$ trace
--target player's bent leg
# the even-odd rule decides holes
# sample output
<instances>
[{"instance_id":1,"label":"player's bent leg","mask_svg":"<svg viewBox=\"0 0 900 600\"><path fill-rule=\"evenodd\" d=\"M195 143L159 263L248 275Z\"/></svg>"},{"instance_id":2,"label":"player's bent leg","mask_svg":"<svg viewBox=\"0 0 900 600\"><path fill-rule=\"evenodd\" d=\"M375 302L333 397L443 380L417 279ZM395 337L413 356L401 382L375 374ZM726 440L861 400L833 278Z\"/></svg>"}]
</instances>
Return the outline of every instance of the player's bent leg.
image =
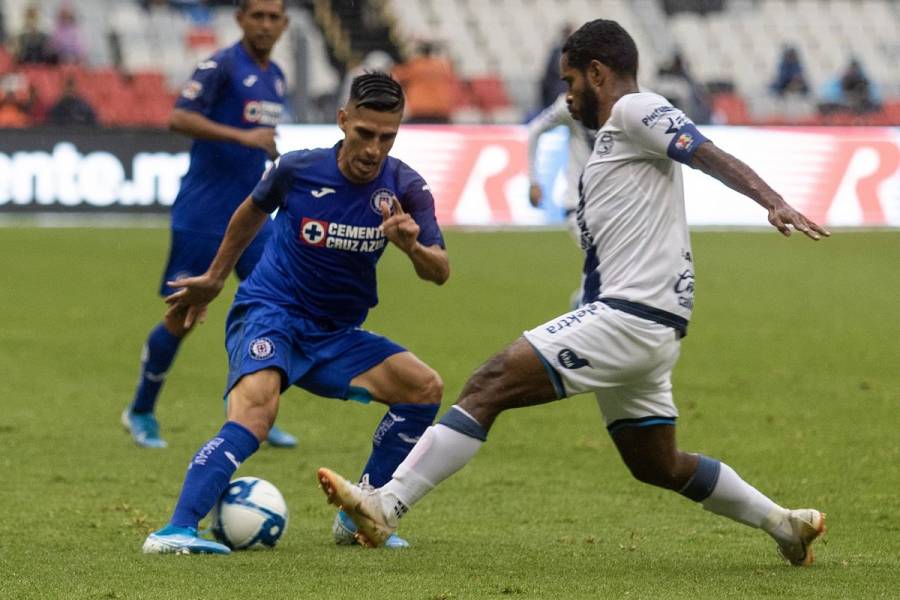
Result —
<instances>
[{"instance_id":1,"label":"player's bent leg","mask_svg":"<svg viewBox=\"0 0 900 600\"><path fill-rule=\"evenodd\" d=\"M521 338L491 359L474 374L464 388L459 404L453 406L436 425L428 428L410 453L395 471L391 480L382 487L370 492L357 485L353 485L328 469L319 469L319 479L330 503L340 505L358 528L357 538L365 545L377 546L387 539L399 519L416 502L442 481L463 467L475 454L486 439L488 429L498 414L508 408L546 403L557 398L557 390L542 361L528 342Z\"/></svg>"},{"instance_id":2,"label":"player's bent leg","mask_svg":"<svg viewBox=\"0 0 900 600\"><path fill-rule=\"evenodd\" d=\"M792 564L803 567L813 563L814 557L811 545L825 530L825 515L814 509L787 510L779 506L763 494L740 478L729 465L708 457L682 452L677 449L674 425L654 425L643 427L624 427L613 432L612 437L624 461L635 478L643 482L675 491L702 505L705 509L749 526L762 529L775 539L782 556Z\"/></svg>"},{"instance_id":3,"label":"player's bent leg","mask_svg":"<svg viewBox=\"0 0 900 600\"><path fill-rule=\"evenodd\" d=\"M228 408L228 419L217 435L199 449L189 465L179 498L169 524L148 536L144 546L144 552L161 553L177 552L188 553L216 551L196 540L199 521L210 511L229 484L231 477L238 467L258 449L276 416L281 382L281 372L274 369L265 369L242 377L231 390Z\"/></svg>"},{"instance_id":4,"label":"player's bent leg","mask_svg":"<svg viewBox=\"0 0 900 600\"><path fill-rule=\"evenodd\" d=\"M390 355L380 363L350 380L350 391L357 396L365 395L390 407L376 428L372 440L372 451L363 470L359 485L364 490L380 486L388 482L396 468L406 457L427 427L431 425L438 411L443 391L443 383L438 373L410 352L404 351ZM332 530L335 542L339 545L356 544L357 527L346 513L339 511L333 523ZM395 533L391 533L383 545L389 548L409 548L409 543Z\"/></svg>"}]
</instances>

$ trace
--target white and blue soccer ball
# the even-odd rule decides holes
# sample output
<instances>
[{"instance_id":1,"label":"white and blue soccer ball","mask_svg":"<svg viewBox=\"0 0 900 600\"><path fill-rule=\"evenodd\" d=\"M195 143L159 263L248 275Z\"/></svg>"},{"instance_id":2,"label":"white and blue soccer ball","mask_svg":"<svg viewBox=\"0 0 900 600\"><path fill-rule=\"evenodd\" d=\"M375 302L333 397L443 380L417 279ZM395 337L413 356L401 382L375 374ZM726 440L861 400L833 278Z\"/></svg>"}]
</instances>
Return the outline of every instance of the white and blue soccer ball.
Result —
<instances>
[{"instance_id":1,"label":"white and blue soccer ball","mask_svg":"<svg viewBox=\"0 0 900 600\"><path fill-rule=\"evenodd\" d=\"M241 477L230 482L229 486L211 512L212 532L217 540L234 550L263 547L273 548L286 531L288 523L288 510L282 494L273 484L265 480L253 477Z\"/></svg>"}]
</instances>

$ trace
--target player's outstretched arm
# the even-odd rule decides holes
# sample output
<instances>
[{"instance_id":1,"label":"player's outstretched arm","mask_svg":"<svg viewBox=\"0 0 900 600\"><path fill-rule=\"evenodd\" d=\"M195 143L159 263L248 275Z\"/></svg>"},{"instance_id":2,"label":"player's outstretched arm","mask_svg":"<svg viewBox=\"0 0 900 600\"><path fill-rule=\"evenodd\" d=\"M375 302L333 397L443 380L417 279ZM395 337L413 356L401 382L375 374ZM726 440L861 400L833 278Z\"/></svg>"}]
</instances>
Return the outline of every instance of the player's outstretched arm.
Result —
<instances>
[{"instance_id":1,"label":"player's outstretched arm","mask_svg":"<svg viewBox=\"0 0 900 600\"><path fill-rule=\"evenodd\" d=\"M802 232L813 240L818 240L823 236L830 236L829 231L811 220L791 206L760 177L756 172L743 162L717 147L712 142L706 141L694 152L690 165L717 179L732 189L751 198L767 210L769 222L785 236L791 236L791 227Z\"/></svg>"},{"instance_id":2,"label":"player's outstretched arm","mask_svg":"<svg viewBox=\"0 0 900 600\"><path fill-rule=\"evenodd\" d=\"M275 140L275 129L271 127L258 127L250 129L244 129L221 124L206 117L199 112L178 108L174 108L169 123L170 130L186 135L195 139L232 142L254 148L265 150L270 158L275 159L278 155Z\"/></svg>"},{"instance_id":3,"label":"player's outstretched arm","mask_svg":"<svg viewBox=\"0 0 900 600\"><path fill-rule=\"evenodd\" d=\"M164 299L169 306L168 314L185 314L184 326L189 329L196 321L202 322L206 312L207 305L218 295L243 252L269 217L267 213L258 208L252 198L248 197L234 213L215 257L207 272L202 275L166 282L168 286L179 289Z\"/></svg>"},{"instance_id":4,"label":"player's outstretched arm","mask_svg":"<svg viewBox=\"0 0 900 600\"><path fill-rule=\"evenodd\" d=\"M421 228L410 215L405 213L398 200L393 203L396 212L392 216L387 202L382 202L381 209L383 220L382 229L386 238L406 253L413 265L418 276L422 279L442 285L449 277L449 261L446 251L439 246L423 246L417 239Z\"/></svg>"}]
</instances>

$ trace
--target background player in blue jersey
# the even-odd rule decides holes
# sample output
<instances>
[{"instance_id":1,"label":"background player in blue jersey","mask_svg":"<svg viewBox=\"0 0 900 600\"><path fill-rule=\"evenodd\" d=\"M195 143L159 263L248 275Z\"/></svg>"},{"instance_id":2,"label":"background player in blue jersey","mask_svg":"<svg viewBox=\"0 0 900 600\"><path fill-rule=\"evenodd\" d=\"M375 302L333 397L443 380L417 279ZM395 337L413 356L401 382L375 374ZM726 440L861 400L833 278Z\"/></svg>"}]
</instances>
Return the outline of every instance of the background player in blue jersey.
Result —
<instances>
[{"instance_id":1,"label":"background player in blue jersey","mask_svg":"<svg viewBox=\"0 0 900 600\"><path fill-rule=\"evenodd\" d=\"M228 420L217 435L201 447L191 462L170 524L146 538L144 553L228 553L227 547L197 537L197 525L225 490L236 468L256 451L275 419L281 394L293 384L325 397L380 402L390 407L373 435L373 450L363 471L362 486L384 485L437 414L443 383L435 371L395 342L360 328L370 308L377 303L375 266L389 241L406 253L419 278L441 284L448 280L449 265L429 188L421 176L401 161L388 156L399 127L404 105L402 88L388 74L368 73L354 79L347 105L339 112L338 123L345 136L336 146L284 154L235 212L214 261L205 274L169 283L180 290L167 297L171 314L184 315L186 328L202 317L243 251L277 208L274 231L254 272L238 288L228 319L226 340L230 369L227 385ZM338 513L334 529L336 543L354 543L355 525ZM394 548L409 545L394 534L386 543Z\"/></svg>"},{"instance_id":2,"label":"background player in blue jersey","mask_svg":"<svg viewBox=\"0 0 900 600\"><path fill-rule=\"evenodd\" d=\"M175 291L164 282L205 272L214 257L233 212L257 183L265 167L266 159L276 157L275 126L281 119L284 103L284 76L279 66L270 60L271 51L287 25L283 0L240 0L235 18L243 31L242 41L222 50L200 63L178 99L170 121L170 128L195 139L190 152L190 167L182 182L172 210L170 254L159 292L164 296ZM150 333L143 350L140 378L132 403L122 414L122 422L140 447L165 448L154 412L156 400L181 343L191 328L184 325L184 315L170 310ZM272 226L265 226L233 267L242 281L250 274L260 257ZM289 447L297 444L294 437L273 427L268 439L272 445Z\"/></svg>"}]
</instances>

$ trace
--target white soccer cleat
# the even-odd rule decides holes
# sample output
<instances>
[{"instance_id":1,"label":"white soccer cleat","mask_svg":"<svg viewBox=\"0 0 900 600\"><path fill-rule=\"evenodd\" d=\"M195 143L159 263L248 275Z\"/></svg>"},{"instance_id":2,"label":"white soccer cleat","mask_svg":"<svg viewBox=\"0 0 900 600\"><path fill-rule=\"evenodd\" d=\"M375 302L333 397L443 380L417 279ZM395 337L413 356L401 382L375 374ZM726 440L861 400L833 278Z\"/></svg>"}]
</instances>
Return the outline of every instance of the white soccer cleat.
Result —
<instances>
[{"instance_id":1,"label":"white soccer cleat","mask_svg":"<svg viewBox=\"0 0 900 600\"><path fill-rule=\"evenodd\" d=\"M785 543L779 542L778 549L783 558L795 566L810 566L814 561L814 555L811 545L818 537L826 531L825 522L825 514L813 509L790 510L786 517L791 526L793 533L793 541Z\"/></svg>"},{"instance_id":2,"label":"white soccer cleat","mask_svg":"<svg viewBox=\"0 0 900 600\"><path fill-rule=\"evenodd\" d=\"M329 502L343 510L356 526L355 538L363 546L373 548L383 545L397 528L397 520L388 518L383 511L380 493L375 489L354 484L327 468L320 468L317 472L318 480Z\"/></svg>"}]
</instances>

